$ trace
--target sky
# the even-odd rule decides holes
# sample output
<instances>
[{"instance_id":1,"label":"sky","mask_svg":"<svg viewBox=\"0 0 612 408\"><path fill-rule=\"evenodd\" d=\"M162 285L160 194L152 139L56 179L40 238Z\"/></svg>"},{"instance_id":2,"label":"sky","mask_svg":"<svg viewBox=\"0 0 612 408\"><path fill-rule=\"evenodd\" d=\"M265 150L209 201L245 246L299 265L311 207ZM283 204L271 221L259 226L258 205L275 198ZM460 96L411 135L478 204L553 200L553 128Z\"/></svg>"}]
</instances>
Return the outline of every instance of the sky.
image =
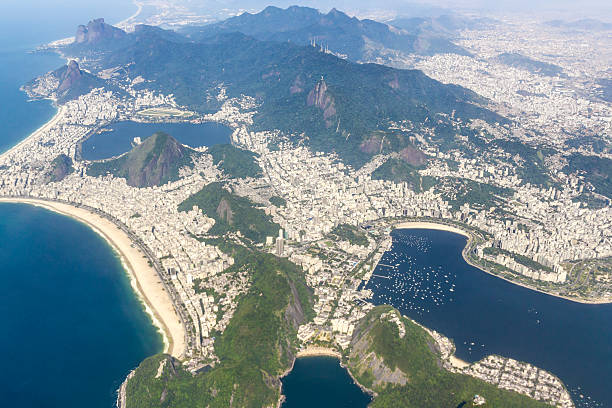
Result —
<instances>
[{"instance_id":1,"label":"sky","mask_svg":"<svg viewBox=\"0 0 612 408\"><path fill-rule=\"evenodd\" d=\"M176 1L205 10L227 8L233 9L260 10L269 5L284 7L297 4L317 8L323 11L327 11L334 7L350 14L362 14L376 10L390 11L402 15L408 15L425 16L431 14L439 14L442 8L473 13L481 12L486 14L495 13L499 14L512 13L536 14L546 16L558 16L569 20L588 17L593 17L612 22L612 7L609 0L298 0L169 0Z\"/></svg>"}]
</instances>

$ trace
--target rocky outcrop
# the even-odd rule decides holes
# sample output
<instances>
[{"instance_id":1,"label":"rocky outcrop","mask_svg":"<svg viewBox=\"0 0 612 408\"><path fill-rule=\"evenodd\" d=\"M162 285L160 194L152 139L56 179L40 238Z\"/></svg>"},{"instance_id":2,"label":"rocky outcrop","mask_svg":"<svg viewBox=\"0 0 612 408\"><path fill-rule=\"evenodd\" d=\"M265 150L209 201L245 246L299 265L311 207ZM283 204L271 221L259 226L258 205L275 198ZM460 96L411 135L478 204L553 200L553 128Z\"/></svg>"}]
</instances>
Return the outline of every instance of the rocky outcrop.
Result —
<instances>
[{"instance_id":1,"label":"rocky outcrop","mask_svg":"<svg viewBox=\"0 0 612 408\"><path fill-rule=\"evenodd\" d=\"M103 88L107 85L105 81L81 69L76 61L71 60L68 64L58 69L33 80L23 86L23 90L32 98L41 99L45 98L52 99L61 104L85 94L96 88Z\"/></svg>"},{"instance_id":2,"label":"rocky outcrop","mask_svg":"<svg viewBox=\"0 0 612 408\"><path fill-rule=\"evenodd\" d=\"M231 225L233 224L233 212L229 203L224 197L219 203L216 212L219 217L226 222Z\"/></svg>"},{"instance_id":3,"label":"rocky outcrop","mask_svg":"<svg viewBox=\"0 0 612 408\"><path fill-rule=\"evenodd\" d=\"M419 167L425 165L427 161L427 156L420 150L410 145L403 149L399 152L399 156L402 160L411 165L415 167Z\"/></svg>"},{"instance_id":4,"label":"rocky outcrop","mask_svg":"<svg viewBox=\"0 0 612 408\"><path fill-rule=\"evenodd\" d=\"M96 176L104 175L109 173L119 177L126 178L128 185L141 188L163 185L169 181L177 180L179 169L192 164L191 158L193 151L182 145L169 135L159 132L144 140L142 144L135 147L129 152L115 159L91 164L87 171L87 175Z\"/></svg>"},{"instance_id":5,"label":"rocky outcrop","mask_svg":"<svg viewBox=\"0 0 612 408\"><path fill-rule=\"evenodd\" d=\"M322 78L309 93L307 99L307 106L314 106L323 111L323 118L325 121L327 129L334 123L329 119L336 115L335 100L329 91L326 83L323 78Z\"/></svg>"},{"instance_id":6,"label":"rocky outcrop","mask_svg":"<svg viewBox=\"0 0 612 408\"><path fill-rule=\"evenodd\" d=\"M57 89L57 93L63 93L69 90L83 78L83 72L79 68L78 62L71 60L66 67L66 69L59 71L57 71L59 75L59 85Z\"/></svg>"},{"instance_id":7,"label":"rocky outcrop","mask_svg":"<svg viewBox=\"0 0 612 408\"><path fill-rule=\"evenodd\" d=\"M75 37L75 44L95 44L105 40L123 39L127 35L125 31L108 24L106 24L103 18L91 20L86 26L84 25L79 25Z\"/></svg>"},{"instance_id":8,"label":"rocky outcrop","mask_svg":"<svg viewBox=\"0 0 612 408\"><path fill-rule=\"evenodd\" d=\"M375 323L370 322L369 324L358 327L354 334L351 344L350 362L350 368L353 374L358 378L368 377L373 378L371 384L361 384L373 389L379 389L388 385L406 385L409 381L408 375L406 374L397 367L392 368L385 364L384 359L373 351L372 342L370 335L370 331Z\"/></svg>"}]
</instances>

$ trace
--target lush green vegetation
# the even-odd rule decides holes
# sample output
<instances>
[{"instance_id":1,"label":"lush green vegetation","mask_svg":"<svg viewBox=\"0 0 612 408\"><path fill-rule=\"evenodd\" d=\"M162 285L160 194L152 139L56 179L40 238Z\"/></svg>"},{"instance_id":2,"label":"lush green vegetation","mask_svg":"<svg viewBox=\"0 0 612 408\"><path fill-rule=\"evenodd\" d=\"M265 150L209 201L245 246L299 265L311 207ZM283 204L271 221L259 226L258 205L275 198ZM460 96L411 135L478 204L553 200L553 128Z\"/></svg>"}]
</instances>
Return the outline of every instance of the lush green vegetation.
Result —
<instances>
[{"instance_id":1,"label":"lush green vegetation","mask_svg":"<svg viewBox=\"0 0 612 408\"><path fill-rule=\"evenodd\" d=\"M512 196L515 191L509 188L494 186L489 184L481 183L468 179L450 178L442 179L440 188L443 193L443 197L447 200L454 210L458 210L463 204L468 203L473 207L486 208L499 206L501 199L498 197L507 198Z\"/></svg>"},{"instance_id":2,"label":"lush green vegetation","mask_svg":"<svg viewBox=\"0 0 612 408\"><path fill-rule=\"evenodd\" d=\"M335 235L338 239L348 241L353 245L367 246L369 242L367 238L366 234L357 227L347 224L340 224L331 231L331 234Z\"/></svg>"},{"instance_id":3,"label":"lush green vegetation","mask_svg":"<svg viewBox=\"0 0 612 408\"><path fill-rule=\"evenodd\" d=\"M523 255L518 254L499 248L487 247L483 249L485 254L495 256L501 254L508 256L514 259L518 263L526 266L532 269L537 270L542 270L548 272L553 272L552 268L546 266L527 257Z\"/></svg>"},{"instance_id":4,"label":"lush green vegetation","mask_svg":"<svg viewBox=\"0 0 612 408\"><path fill-rule=\"evenodd\" d=\"M573 199L572 201L582 203L588 208L597 210L598 209L604 208L610 205L608 200L603 199L594 195L594 194L583 193Z\"/></svg>"},{"instance_id":5,"label":"lush green vegetation","mask_svg":"<svg viewBox=\"0 0 612 408\"><path fill-rule=\"evenodd\" d=\"M176 181L179 177L179 168L192 165L192 156L196 153L192 150L183 146L168 134L159 132L148 138L141 144L135 147L129 152L115 159L91 163L87 169L87 175L94 177L103 176L109 174L126 179L129 186L144 187L159 186L171 181Z\"/></svg>"},{"instance_id":6,"label":"lush green vegetation","mask_svg":"<svg viewBox=\"0 0 612 408\"><path fill-rule=\"evenodd\" d=\"M466 122L470 119L480 118L492 123L508 123L506 119L477 105L487 102L471 91L455 85L444 85L415 70L399 70L375 64L356 64L319 51L312 47L304 47L285 42L263 42L237 33L225 34L195 42L184 41L161 31L140 31L129 35L114 47L95 51L107 51L100 60L101 68L127 66L125 74L131 77L142 76L150 80L138 86L175 94L178 103L200 112L216 111L221 103L215 98L217 85L225 84L228 96L252 95L262 102L254 119L254 129L279 129L301 141L304 133L312 148L317 151L336 152L348 163L358 166L368 160L374 153L398 151L411 144L408 133L388 131L390 121L411 120L417 133L423 125L442 137L454 140L457 130L447 113L454 112L454 118ZM323 84L322 77L325 85L315 99L315 86ZM315 104L313 100L328 101L325 107Z\"/></svg>"},{"instance_id":7,"label":"lush green vegetation","mask_svg":"<svg viewBox=\"0 0 612 408\"><path fill-rule=\"evenodd\" d=\"M52 161L51 165L51 169L46 177L49 182L58 182L62 180L69 175L74 172L73 163L71 158L64 154L60 154Z\"/></svg>"},{"instance_id":8,"label":"lush green vegetation","mask_svg":"<svg viewBox=\"0 0 612 408\"><path fill-rule=\"evenodd\" d=\"M564 172L569 173L577 172L584 175L586 181L592 184L596 192L612 199L612 160L604 157L590 156L586 156L579 154L573 154L568 159L568 164L563 170Z\"/></svg>"},{"instance_id":9,"label":"lush green vegetation","mask_svg":"<svg viewBox=\"0 0 612 408\"><path fill-rule=\"evenodd\" d=\"M525 182L533 185L546 187L555 186L551 178L548 170L545 165L545 158L550 155L555 153L554 150L541 148L537 149L518 141L511 141L498 139L491 142L492 147L497 147L513 155L517 155L522 159L522 163L518 164L515 168L519 177Z\"/></svg>"},{"instance_id":10,"label":"lush green vegetation","mask_svg":"<svg viewBox=\"0 0 612 408\"><path fill-rule=\"evenodd\" d=\"M466 375L450 373L439 365L439 357L433 350L435 341L421 328L405 318L401 318L406 330L405 336L401 338L396 324L385 319L381 320L379 315L393 309L387 306L374 308L362 321L356 330L356 336L366 336L371 346L370 350L383 360L384 364L393 370L397 367L407 376L408 381L406 385L383 384L373 387L379 395L370 405L374 408L389 408L456 407L460 406L472 407L472 400L476 394L483 396L487 401L486 407L547 407L548 405L510 391L502 390L493 385ZM372 386L375 377L370 369L363 370L359 364L364 356L351 354L349 358L349 368L367 386Z\"/></svg>"},{"instance_id":11,"label":"lush green vegetation","mask_svg":"<svg viewBox=\"0 0 612 408\"><path fill-rule=\"evenodd\" d=\"M230 144L218 144L209 148L207 152L212 155L214 164L219 166L225 174L232 178L260 177L263 171L256 161L257 154L240 149Z\"/></svg>"},{"instance_id":12,"label":"lush green vegetation","mask_svg":"<svg viewBox=\"0 0 612 408\"><path fill-rule=\"evenodd\" d=\"M183 201L178 207L179 211L190 211L194 206L200 209L207 215L217 221L209 233L215 235L222 235L228 232L234 232L238 231L247 238L255 242L264 242L267 236L277 236L280 226L272 221L263 210L256 208L255 204L247 198L238 196L231 193L220 183L211 183L195 194Z\"/></svg>"},{"instance_id":13,"label":"lush green vegetation","mask_svg":"<svg viewBox=\"0 0 612 408\"><path fill-rule=\"evenodd\" d=\"M209 371L192 376L176 361L165 355L154 356L141 363L127 389L127 404L129 408L159 407L186 408L198 407L225 408L230 406L256 408L275 405L279 396L279 375L288 368L295 352L296 329L305 319L313 316L311 291L306 284L301 269L287 260L234 245L229 243L225 250L233 250L238 256L235 264L229 269L239 270L247 267L251 277L251 288L239 301L238 306L227 328L215 341L215 350L221 362ZM160 362L166 361L161 377L156 378Z\"/></svg>"},{"instance_id":14,"label":"lush green vegetation","mask_svg":"<svg viewBox=\"0 0 612 408\"><path fill-rule=\"evenodd\" d=\"M430 176L421 176L418 171L420 169L424 167L422 166L416 167L403 160L395 158L391 158L384 163L372 173L372 178L376 180L385 180L392 181L397 183L404 182L408 183L414 192L421 192L429 190L436 183L436 179Z\"/></svg>"},{"instance_id":15,"label":"lush green vegetation","mask_svg":"<svg viewBox=\"0 0 612 408\"><path fill-rule=\"evenodd\" d=\"M277 207L281 207L286 206L286 200L281 197L276 196L272 196L269 200L271 204Z\"/></svg>"}]
</instances>

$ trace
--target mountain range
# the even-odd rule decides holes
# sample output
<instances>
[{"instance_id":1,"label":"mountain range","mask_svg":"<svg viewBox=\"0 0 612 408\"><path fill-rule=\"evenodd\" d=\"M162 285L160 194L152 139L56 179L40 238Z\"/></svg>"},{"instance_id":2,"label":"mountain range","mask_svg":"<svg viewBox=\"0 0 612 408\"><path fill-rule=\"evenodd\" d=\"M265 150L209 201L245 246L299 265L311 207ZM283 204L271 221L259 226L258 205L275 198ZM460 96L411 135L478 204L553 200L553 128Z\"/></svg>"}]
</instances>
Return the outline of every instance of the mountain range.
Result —
<instances>
[{"instance_id":1,"label":"mountain range","mask_svg":"<svg viewBox=\"0 0 612 408\"><path fill-rule=\"evenodd\" d=\"M467 51L456 45L446 38L430 31L411 32L369 19L362 20L350 16L334 8L325 15L314 8L294 6L284 9L271 6L256 14L245 13L221 22L200 27L188 27L182 30L187 36L197 41L219 34L239 32L263 41L291 42L300 45L316 44L336 54L354 61L366 62L375 60L381 52L397 51L407 54L432 55L440 53L453 53L463 55L470 55Z\"/></svg>"},{"instance_id":2,"label":"mountain range","mask_svg":"<svg viewBox=\"0 0 612 408\"><path fill-rule=\"evenodd\" d=\"M175 32L141 25L132 33L89 44L84 48L83 43L70 45L63 50L65 54L87 60L88 68L93 72L105 69L121 67L115 81L130 83L132 78L141 77L146 80L135 86L174 95L178 103L198 112L215 112L221 104L216 97L220 86L225 88L229 97L253 96L259 104L252 128L262 130L278 129L301 141L304 133L312 149L336 153L349 164L360 166L375 154L399 151L411 145L409 133L390 130L392 123L405 122L415 133L424 127L444 144L452 145L459 126L473 119L481 119L493 123L508 123L505 119L487 109L488 101L471 91L456 85L445 85L428 77L418 70L399 70L380 65L354 63L322 51L317 47L297 45L291 42L264 41L239 33L220 33L201 39L188 38ZM338 13L338 18L353 20ZM299 7L296 12L305 12Z\"/></svg>"}]
</instances>

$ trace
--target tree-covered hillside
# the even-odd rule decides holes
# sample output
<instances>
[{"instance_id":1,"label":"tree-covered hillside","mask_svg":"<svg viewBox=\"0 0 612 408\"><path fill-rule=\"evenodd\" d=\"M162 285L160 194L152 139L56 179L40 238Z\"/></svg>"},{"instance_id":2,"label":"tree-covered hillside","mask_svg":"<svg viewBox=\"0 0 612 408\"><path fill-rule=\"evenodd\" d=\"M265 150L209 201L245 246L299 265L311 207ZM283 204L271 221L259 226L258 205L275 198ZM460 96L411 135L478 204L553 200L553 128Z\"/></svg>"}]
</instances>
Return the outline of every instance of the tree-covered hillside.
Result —
<instances>
[{"instance_id":1,"label":"tree-covered hillside","mask_svg":"<svg viewBox=\"0 0 612 408\"><path fill-rule=\"evenodd\" d=\"M270 255L251 251L242 247L232 247L235 263L231 268L235 269L248 268L251 278L250 290L240 299L236 310L227 328L215 341L215 350L220 360L210 371L194 375L188 372L178 361L167 355L157 355L144 360L137 369L127 388L127 407L132 408L170 407L175 408L207 407L212 408L242 407L255 408L275 406L280 395L280 374L289 367L296 352L296 335L299 324L312 317L312 293L305 283L302 270L287 260Z\"/></svg>"},{"instance_id":2,"label":"tree-covered hillside","mask_svg":"<svg viewBox=\"0 0 612 408\"><path fill-rule=\"evenodd\" d=\"M178 34L168 35L162 30L139 30L120 41L116 47L106 46L78 52L91 57L91 68L100 69L124 66L123 78L143 77L147 80L136 86L175 95L178 102L200 112L215 111L221 104L215 97L220 86L225 87L229 97L254 96L260 102L253 129L279 129L301 140L306 136L306 141L316 150L338 153L348 163L357 166L365 162L375 153L371 147L377 145L382 152L399 151L410 144L408 133L389 130L390 123L408 121L416 133L423 125L442 138L453 138L456 130L450 123L460 120L464 122L477 118L492 122L507 122L504 118L482 107L488 102L468 89L453 85L444 85L415 70L400 70L374 64L356 64L322 52L316 48L285 43L259 41L239 33L223 34L193 42L175 39Z\"/></svg>"}]
</instances>

